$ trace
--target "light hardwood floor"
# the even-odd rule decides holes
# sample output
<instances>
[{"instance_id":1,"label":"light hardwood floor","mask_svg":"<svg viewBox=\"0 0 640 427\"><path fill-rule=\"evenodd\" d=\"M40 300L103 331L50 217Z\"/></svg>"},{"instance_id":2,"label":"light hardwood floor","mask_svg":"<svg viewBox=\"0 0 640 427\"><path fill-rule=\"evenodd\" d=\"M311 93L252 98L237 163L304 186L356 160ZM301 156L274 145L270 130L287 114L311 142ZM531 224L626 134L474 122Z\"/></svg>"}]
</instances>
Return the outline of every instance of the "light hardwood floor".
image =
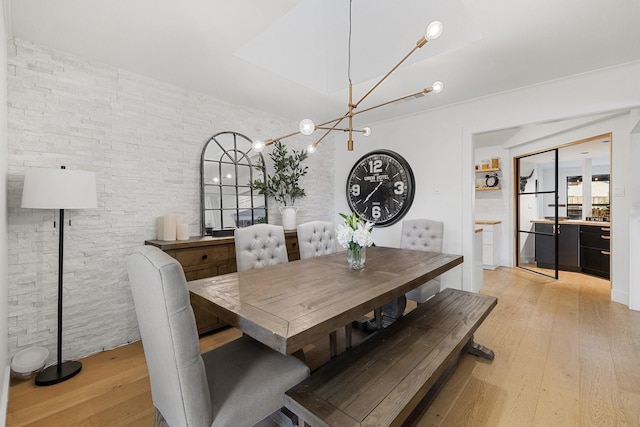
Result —
<instances>
[{"instance_id":1,"label":"light hardwood floor","mask_svg":"<svg viewBox=\"0 0 640 427\"><path fill-rule=\"evenodd\" d=\"M640 314L609 300L609 282L588 276L564 272L558 282L522 271L501 268L495 271L485 271L483 293L498 297L498 305L476 333L476 341L494 350L497 356L491 364L467 355L429 407L416 422L417 426L441 425L446 426L581 426L640 425ZM84 359L82 372L70 381L49 387L35 387L32 379L11 385L7 426L153 426L153 412L146 369L140 342ZM324 363L328 354L328 340L306 347L307 359L312 368ZM240 336L237 330L229 328L201 339L203 351Z\"/></svg>"}]
</instances>

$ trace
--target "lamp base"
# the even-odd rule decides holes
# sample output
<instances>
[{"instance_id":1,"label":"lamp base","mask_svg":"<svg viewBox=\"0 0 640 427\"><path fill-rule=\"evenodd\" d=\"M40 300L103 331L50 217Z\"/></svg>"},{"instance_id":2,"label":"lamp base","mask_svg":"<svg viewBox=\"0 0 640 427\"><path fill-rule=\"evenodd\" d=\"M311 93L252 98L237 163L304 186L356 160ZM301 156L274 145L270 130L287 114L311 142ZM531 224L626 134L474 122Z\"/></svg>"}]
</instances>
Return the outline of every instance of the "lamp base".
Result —
<instances>
[{"instance_id":1,"label":"lamp base","mask_svg":"<svg viewBox=\"0 0 640 427\"><path fill-rule=\"evenodd\" d=\"M39 373L36 377L35 384L39 386L47 386L56 384L68 380L80 372L82 365L80 361L67 361L58 366L57 364L50 366Z\"/></svg>"}]
</instances>

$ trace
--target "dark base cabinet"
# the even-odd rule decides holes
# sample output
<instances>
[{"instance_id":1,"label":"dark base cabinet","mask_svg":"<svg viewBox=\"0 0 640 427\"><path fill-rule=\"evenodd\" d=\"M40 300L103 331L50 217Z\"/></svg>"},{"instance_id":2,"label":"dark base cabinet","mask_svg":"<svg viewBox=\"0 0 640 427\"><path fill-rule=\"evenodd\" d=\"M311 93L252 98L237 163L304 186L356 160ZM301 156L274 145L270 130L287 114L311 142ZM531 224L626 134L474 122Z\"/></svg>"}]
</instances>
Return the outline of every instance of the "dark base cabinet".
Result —
<instances>
[{"instance_id":1,"label":"dark base cabinet","mask_svg":"<svg viewBox=\"0 0 640 427\"><path fill-rule=\"evenodd\" d=\"M610 278L610 226L588 226L582 225L580 228L580 264L582 272L608 279Z\"/></svg>"},{"instance_id":2,"label":"dark base cabinet","mask_svg":"<svg viewBox=\"0 0 640 427\"><path fill-rule=\"evenodd\" d=\"M580 230L578 225L568 224L559 224L558 244L559 248L558 265L559 270L581 272L579 253L579 234ZM536 236L535 245L535 259L537 267L553 269L555 264L555 245L553 236ZM551 234L553 230L553 224L539 223L535 225L535 232L547 233Z\"/></svg>"},{"instance_id":3,"label":"dark base cabinet","mask_svg":"<svg viewBox=\"0 0 640 427\"><path fill-rule=\"evenodd\" d=\"M148 240L144 244L156 246L174 258L182 265L187 281L195 280L230 273L237 271L235 255L235 245L233 237L214 238L210 237L192 237L188 240L182 241L170 241ZM204 299L194 294L190 294L190 299L196 322L198 333L203 334L227 325L210 312L210 303ZM299 251L296 231L285 231L285 237L289 261L299 260Z\"/></svg>"}]
</instances>

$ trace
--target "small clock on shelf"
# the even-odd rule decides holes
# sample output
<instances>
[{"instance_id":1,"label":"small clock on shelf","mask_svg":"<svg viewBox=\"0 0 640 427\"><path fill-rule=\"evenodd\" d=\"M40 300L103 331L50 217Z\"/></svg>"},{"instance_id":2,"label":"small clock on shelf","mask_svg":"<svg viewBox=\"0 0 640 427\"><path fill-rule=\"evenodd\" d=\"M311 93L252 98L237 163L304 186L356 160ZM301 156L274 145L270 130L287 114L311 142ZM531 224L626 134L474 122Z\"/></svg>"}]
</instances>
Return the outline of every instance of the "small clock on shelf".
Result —
<instances>
[{"instance_id":1,"label":"small clock on shelf","mask_svg":"<svg viewBox=\"0 0 640 427\"><path fill-rule=\"evenodd\" d=\"M487 174L485 177L485 183L486 187L493 188L498 186L499 182L498 173L493 173L495 174Z\"/></svg>"},{"instance_id":2,"label":"small clock on shelf","mask_svg":"<svg viewBox=\"0 0 640 427\"><path fill-rule=\"evenodd\" d=\"M388 226L400 220L408 211L413 201L415 193L415 179L409 163L400 155L390 150L375 150L361 157L355 164L348 175L346 187L346 195L351 210L364 219L371 222L376 226Z\"/></svg>"}]
</instances>

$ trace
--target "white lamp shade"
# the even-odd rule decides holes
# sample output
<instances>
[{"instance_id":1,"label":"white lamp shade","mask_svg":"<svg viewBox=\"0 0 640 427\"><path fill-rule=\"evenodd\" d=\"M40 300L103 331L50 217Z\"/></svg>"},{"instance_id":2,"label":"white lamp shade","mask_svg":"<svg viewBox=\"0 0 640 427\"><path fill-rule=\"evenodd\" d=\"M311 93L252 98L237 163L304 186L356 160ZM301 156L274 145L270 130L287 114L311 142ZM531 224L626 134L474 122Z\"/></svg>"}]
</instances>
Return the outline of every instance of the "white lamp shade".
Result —
<instances>
[{"instance_id":1,"label":"white lamp shade","mask_svg":"<svg viewBox=\"0 0 640 427\"><path fill-rule=\"evenodd\" d=\"M64 169L52 169L35 168L26 170L21 207L39 209L74 209L97 208L95 172Z\"/></svg>"}]
</instances>

